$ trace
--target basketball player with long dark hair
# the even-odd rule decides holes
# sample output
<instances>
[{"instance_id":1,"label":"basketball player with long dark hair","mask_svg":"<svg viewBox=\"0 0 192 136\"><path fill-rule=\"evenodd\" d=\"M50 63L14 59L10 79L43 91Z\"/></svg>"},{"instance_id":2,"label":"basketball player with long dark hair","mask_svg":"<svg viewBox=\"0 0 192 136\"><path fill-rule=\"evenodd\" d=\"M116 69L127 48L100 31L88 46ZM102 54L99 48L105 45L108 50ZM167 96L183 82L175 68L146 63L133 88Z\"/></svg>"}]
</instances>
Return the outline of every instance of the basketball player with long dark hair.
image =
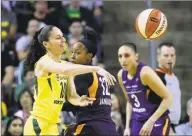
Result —
<instances>
[{"instance_id":1,"label":"basketball player with long dark hair","mask_svg":"<svg viewBox=\"0 0 192 136\"><path fill-rule=\"evenodd\" d=\"M35 34L31 48L29 53L26 59L25 64L27 70L34 70L35 74L35 84L34 95L35 101L33 105L33 109L30 116L27 121L25 125L24 131L24 135L58 135L57 123L59 123L59 115L66 97L72 104L80 106L86 106L94 101L93 97L92 99L85 96L79 97L76 92L73 82L72 77L79 74L83 74L91 72L97 72L104 76L107 82L112 85L114 80L115 80L113 76L103 69L99 68L99 67L70 64L64 61L61 61L61 55L65 50L65 39L60 29L52 25L48 25L41 29ZM65 92L71 87L70 91Z\"/></svg>"}]
</instances>

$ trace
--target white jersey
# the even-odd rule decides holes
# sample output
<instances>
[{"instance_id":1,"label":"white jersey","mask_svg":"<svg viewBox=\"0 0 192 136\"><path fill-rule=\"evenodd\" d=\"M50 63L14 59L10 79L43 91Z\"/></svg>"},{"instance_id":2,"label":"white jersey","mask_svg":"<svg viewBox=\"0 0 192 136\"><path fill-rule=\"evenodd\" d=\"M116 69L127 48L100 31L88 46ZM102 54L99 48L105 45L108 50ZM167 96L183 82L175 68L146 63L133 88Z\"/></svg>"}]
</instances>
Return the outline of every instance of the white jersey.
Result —
<instances>
[{"instance_id":1,"label":"white jersey","mask_svg":"<svg viewBox=\"0 0 192 136\"><path fill-rule=\"evenodd\" d=\"M158 75L169 90L171 93L173 97L173 102L169 109L170 113L169 114L170 119L172 124L178 124L180 120L181 116L181 93L179 81L175 74L174 73L170 74L165 73L161 68L158 68L155 70Z\"/></svg>"},{"instance_id":2,"label":"white jersey","mask_svg":"<svg viewBox=\"0 0 192 136\"><path fill-rule=\"evenodd\" d=\"M181 116L181 93L179 81L177 77L176 77L174 73L173 72L172 76L166 75L165 74L166 86L170 91L173 97L173 102L170 108L169 109L170 113L169 115L171 122L171 123L176 124L178 124Z\"/></svg>"}]
</instances>

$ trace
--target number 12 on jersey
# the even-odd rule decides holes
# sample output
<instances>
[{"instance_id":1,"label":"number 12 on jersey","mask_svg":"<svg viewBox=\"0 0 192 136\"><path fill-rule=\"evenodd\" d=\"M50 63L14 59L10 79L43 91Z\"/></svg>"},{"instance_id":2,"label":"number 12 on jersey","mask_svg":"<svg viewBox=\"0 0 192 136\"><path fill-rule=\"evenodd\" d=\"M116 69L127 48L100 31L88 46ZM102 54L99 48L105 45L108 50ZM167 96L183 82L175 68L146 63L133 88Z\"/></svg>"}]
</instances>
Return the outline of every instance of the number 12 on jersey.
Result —
<instances>
[{"instance_id":1,"label":"number 12 on jersey","mask_svg":"<svg viewBox=\"0 0 192 136\"><path fill-rule=\"evenodd\" d=\"M101 83L101 85L103 89L103 95L110 95L109 88L108 84L107 83L103 77L100 77L99 80Z\"/></svg>"}]
</instances>

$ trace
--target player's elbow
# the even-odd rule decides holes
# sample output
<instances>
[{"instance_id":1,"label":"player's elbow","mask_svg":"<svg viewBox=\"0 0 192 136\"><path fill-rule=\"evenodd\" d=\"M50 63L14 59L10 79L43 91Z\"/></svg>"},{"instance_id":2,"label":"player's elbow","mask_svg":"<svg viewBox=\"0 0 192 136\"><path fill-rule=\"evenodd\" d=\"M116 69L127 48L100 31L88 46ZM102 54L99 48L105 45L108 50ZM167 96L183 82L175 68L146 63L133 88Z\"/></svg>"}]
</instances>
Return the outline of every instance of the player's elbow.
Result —
<instances>
[{"instance_id":1,"label":"player's elbow","mask_svg":"<svg viewBox=\"0 0 192 136\"><path fill-rule=\"evenodd\" d=\"M67 100L73 105L76 106L78 106L78 102L75 98L71 97Z\"/></svg>"},{"instance_id":2,"label":"player's elbow","mask_svg":"<svg viewBox=\"0 0 192 136\"><path fill-rule=\"evenodd\" d=\"M72 95L68 94L67 95L67 101L71 103L73 102L73 98Z\"/></svg>"}]
</instances>

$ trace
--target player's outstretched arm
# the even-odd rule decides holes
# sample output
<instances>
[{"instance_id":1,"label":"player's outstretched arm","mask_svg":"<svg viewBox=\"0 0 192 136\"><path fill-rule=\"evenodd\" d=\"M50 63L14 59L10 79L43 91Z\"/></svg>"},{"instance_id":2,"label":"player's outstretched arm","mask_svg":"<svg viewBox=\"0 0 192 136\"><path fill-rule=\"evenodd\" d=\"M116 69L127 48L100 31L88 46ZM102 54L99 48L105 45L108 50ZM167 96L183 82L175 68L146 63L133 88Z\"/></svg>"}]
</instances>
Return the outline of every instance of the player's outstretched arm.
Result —
<instances>
[{"instance_id":1,"label":"player's outstretched arm","mask_svg":"<svg viewBox=\"0 0 192 136\"><path fill-rule=\"evenodd\" d=\"M90 104L92 104L95 99L96 98L90 98L86 96L81 96L81 97L77 94L73 79L73 77L69 77L68 81L67 94L67 100L72 104L76 106L82 106L80 107L87 106Z\"/></svg>"},{"instance_id":2,"label":"player's outstretched arm","mask_svg":"<svg viewBox=\"0 0 192 136\"><path fill-rule=\"evenodd\" d=\"M117 77L118 75L118 81L122 90L123 90L125 96L127 100L126 111L126 124L124 134L124 136L129 136L130 134L130 124L132 109L132 107L126 92L125 88L123 84L122 77L122 70L119 71Z\"/></svg>"},{"instance_id":3,"label":"player's outstretched arm","mask_svg":"<svg viewBox=\"0 0 192 136\"><path fill-rule=\"evenodd\" d=\"M145 66L141 71L141 80L144 85L149 86L156 94L162 98L162 101L160 105L156 111L154 113L148 120L144 125L140 132L141 135L146 135L150 134L151 131L156 120L160 118L167 109L171 106L172 102L172 96L168 89L166 87L158 76L154 71L153 69L147 66Z\"/></svg>"},{"instance_id":4,"label":"player's outstretched arm","mask_svg":"<svg viewBox=\"0 0 192 136\"><path fill-rule=\"evenodd\" d=\"M97 66L90 66L75 64L68 63L64 64L63 63L59 63L53 60L47 56L47 57L41 59L38 63L38 64L41 68L43 71L57 73L61 73L69 76L73 76L77 75L82 74L93 72L97 72L99 74L103 76L110 85L114 85L114 82L116 82L116 80L113 75L112 75L108 72L102 68Z\"/></svg>"}]
</instances>

